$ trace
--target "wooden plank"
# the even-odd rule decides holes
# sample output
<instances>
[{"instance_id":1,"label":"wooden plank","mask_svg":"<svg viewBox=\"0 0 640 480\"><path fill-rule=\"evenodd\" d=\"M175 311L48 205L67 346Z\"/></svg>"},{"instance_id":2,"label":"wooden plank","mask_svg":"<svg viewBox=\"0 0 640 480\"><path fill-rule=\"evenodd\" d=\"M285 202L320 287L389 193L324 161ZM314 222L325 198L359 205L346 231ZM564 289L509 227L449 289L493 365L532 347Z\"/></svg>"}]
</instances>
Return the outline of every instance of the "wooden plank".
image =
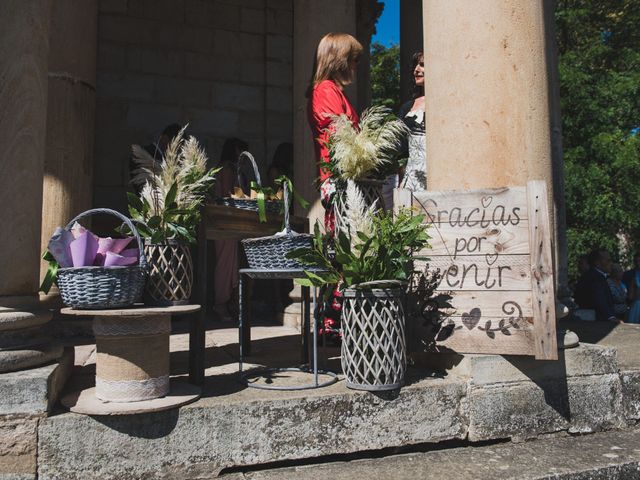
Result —
<instances>
[{"instance_id":1,"label":"wooden plank","mask_svg":"<svg viewBox=\"0 0 640 480\"><path fill-rule=\"evenodd\" d=\"M526 219L517 225L483 228L479 226L470 228L452 227L448 224L431 224L427 230L431 238L430 247L419 251L417 255L433 256L442 255L448 255L455 258L462 255L493 254L502 254L506 255L529 254L529 223Z\"/></svg>"},{"instance_id":2,"label":"wooden plank","mask_svg":"<svg viewBox=\"0 0 640 480\"><path fill-rule=\"evenodd\" d=\"M486 254L460 257L454 260L445 256L431 256L428 265L430 270L440 270L443 278L437 288L438 291L450 291L454 292L465 291L531 291L531 265L529 255L492 255ZM422 270L425 262L416 262L418 268Z\"/></svg>"},{"instance_id":3,"label":"wooden plank","mask_svg":"<svg viewBox=\"0 0 640 480\"><path fill-rule=\"evenodd\" d=\"M458 352L480 352L488 354L534 355L534 334L531 318L522 318L512 322L506 321L501 323L500 319L482 317L479 321L471 316L463 317L450 317L446 319L436 337L436 344L440 347L446 347Z\"/></svg>"},{"instance_id":4,"label":"wooden plank","mask_svg":"<svg viewBox=\"0 0 640 480\"><path fill-rule=\"evenodd\" d=\"M470 192L450 191L435 191L413 192L412 206L427 214L429 222L458 224L463 223L467 226L473 227L475 222L497 226L516 225L519 221L528 219L525 187L506 187L495 189L481 189Z\"/></svg>"},{"instance_id":5,"label":"wooden plank","mask_svg":"<svg viewBox=\"0 0 640 480\"><path fill-rule=\"evenodd\" d=\"M208 240L217 239L237 239L252 238L271 235L283 229L283 215L267 214L267 222L260 222L257 212L219 205L207 204L204 209L204 216L206 216L206 235ZM308 219L295 216L291 216L290 219L292 229L300 233L308 231Z\"/></svg>"},{"instance_id":6,"label":"wooden plank","mask_svg":"<svg viewBox=\"0 0 640 480\"><path fill-rule=\"evenodd\" d=\"M535 338L534 342L536 359L557 360L558 356L556 333L555 302L552 253L550 240L551 236L548 208L546 185L544 181L530 181L527 185L528 208L531 220L530 225L531 273L532 271L531 284L534 300L533 305Z\"/></svg>"},{"instance_id":7,"label":"wooden plank","mask_svg":"<svg viewBox=\"0 0 640 480\"><path fill-rule=\"evenodd\" d=\"M479 308L484 317L499 318L513 315L517 310L521 316L533 318L532 295L530 291L466 291L464 295L446 295L445 292L439 292L435 299L439 306L439 311L446 315L455 316L460 316L465 313L469 312L475 308Z\"/></svg>"}]
</instances>

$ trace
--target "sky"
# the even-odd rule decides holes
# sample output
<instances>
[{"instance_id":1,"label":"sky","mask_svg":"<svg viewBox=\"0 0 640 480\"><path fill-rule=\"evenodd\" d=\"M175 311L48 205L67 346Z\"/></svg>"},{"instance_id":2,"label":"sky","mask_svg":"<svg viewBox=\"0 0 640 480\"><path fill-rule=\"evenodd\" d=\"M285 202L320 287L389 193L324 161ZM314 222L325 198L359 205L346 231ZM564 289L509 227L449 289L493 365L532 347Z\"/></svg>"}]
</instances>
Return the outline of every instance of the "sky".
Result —
<instances>
[{"instance_id":1,"label":"sky","mask_svg":"<svg viewBox=\"0 0 640 480\"><path fill-rule=\"evenodd\" d=\"M399 43L399 34L400 0L384 0L384 9L377 23L376 28L377 32L373 37L372 42L379 42L386 46L390 45L392 43Z\"/></svg>"}]
</instances>

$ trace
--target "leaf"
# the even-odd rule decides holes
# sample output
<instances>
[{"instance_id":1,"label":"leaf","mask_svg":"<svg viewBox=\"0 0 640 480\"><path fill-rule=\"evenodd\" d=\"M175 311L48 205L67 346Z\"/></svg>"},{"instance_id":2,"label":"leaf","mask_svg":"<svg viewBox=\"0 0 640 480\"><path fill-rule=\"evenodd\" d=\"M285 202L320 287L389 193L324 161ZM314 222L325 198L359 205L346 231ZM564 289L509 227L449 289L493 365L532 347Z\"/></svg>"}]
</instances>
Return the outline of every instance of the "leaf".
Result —
<instances>
[{"instance_id":1,"label":"leaf","mask_svg":"<svg viewBox=\"0 0 640 480\"><path fill-rule=\"evenodd\" d=\"M164 203L165 207L169 207L173 204L174 204L176 199L178 188L178 184L177 180L172 183L172 184L166 195Z\"/></svg>"},{"instance_id":2,"label":"leaf","mask_svg":"<svg viewBox=\"0 0 640 480\"><path fill-rule=\"evenodd\" d=\"M143 202L141 201L139 197L131 192L127 192L127 195L129 206L132 207L139 212L143 212L144 208Z\"/></svg>"},{"instance_id":3,"label":"leaf","mask_svg":"<svg viewBox=\"0 0 640 480\"><path fill-rule=\"evenodd\" d=\"M152 216L147 222L147 226L151 229L155 229L159 227L162 221L162 217L155 215L157 216Z\"/></svg>"}]
</instances>

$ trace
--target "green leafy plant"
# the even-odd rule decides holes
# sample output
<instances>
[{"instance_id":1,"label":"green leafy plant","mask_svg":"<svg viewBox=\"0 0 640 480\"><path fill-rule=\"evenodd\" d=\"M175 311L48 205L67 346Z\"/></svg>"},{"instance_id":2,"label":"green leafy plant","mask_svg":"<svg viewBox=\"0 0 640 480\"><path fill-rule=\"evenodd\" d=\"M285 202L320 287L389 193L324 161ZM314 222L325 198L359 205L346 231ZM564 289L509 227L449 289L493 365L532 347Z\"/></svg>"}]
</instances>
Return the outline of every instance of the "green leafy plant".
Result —
<instances>
[{"instance_id":1,"label":"green leafy plant","mask_svg":"<svg viewBox=\"0 0 640 480\"><path fill-rule=\"evenodd\" d=\"M129 213L142 237L150 239L151 243L162 243L172 239L188 243L195 242L196 228L200 220L200 208L205 198L205 194L212 187L216 174L220 169L207 169L207 156L194 137L184 138L185 126L170 143L163 159L158 168L154 166L141 166L135 173L134 181L141 178L146 180L139 197L132 193L128 193Z\"/></svg>"},{"instance_id":2,"label":"green leafy plant","mask_svg":"<svg viewBox=\"0 0 640 480\"><path fill-rule=\"evenodd\" d=\"M346 288L369 282L386 280L393 281L409 281L414 273L413 253L428 246L429 237L424 224L424 215L414 215L410 209L400 209L395 215L390 212L374 213L374 206L365 207L363 201L354 194L350 183L347 193L350 216L360 218L356 224L353 219L348 233L342 231L338 233L334 244L335 256L330 256L326 247L331 237L321 233L318 224L314 228L314 247L294 250L288 254L288 258L293 258L313 268L305 271L305 278L296 280L300 284L306 286L318 286L341 283Z\"/></svg>"},{"instance_id":3,"label":"green leafy plant","mask_svg":"<svg viewBox=\"0 0 640 480\"><path fill-rule=\"evenodd\" d=\"M343 180L355 180L374 177L383 178L386 174L389 166L393 171L393 163L401 149L403 141L409 133L408 127L392 113L389 108L382 106L373 106L364 112L358 126L354 126L350 119L344 114L332 116L331 133L328 144L330 162L320 166L328 170L333 176Z\"/></svg>"},{"instance_id":4,"label":"green leafy plant","mask_svg":"<svg viewBox=\"0 0 640 480\"><path fill-rule=\"evenodd\" d=\"M279 199L277 193L273 188L260 186L257 182L253 181L250 185L251 190L255 191L257 194L256 201L257 199L259 218L261 222L267 222L265 201L270 200ZM274 183L283 187L286 185L293 198L290 197L289 201L291 206L293 200L297 201L300 206L304 209L308 208L309 204L294 188L291 179L285 175L281 175L274 180Z\"/></svg>"}]
</instances>

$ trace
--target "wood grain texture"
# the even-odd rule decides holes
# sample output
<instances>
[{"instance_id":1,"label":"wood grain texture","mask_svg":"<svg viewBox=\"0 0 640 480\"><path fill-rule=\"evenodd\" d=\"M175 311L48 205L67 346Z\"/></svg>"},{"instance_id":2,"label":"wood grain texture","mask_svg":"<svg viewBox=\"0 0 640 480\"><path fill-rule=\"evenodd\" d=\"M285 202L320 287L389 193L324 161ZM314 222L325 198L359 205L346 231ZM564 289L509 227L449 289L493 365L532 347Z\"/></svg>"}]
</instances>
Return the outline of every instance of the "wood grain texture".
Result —
<instances>
[{"instance_id":1,"label":"wood grain texture","mask_svg":"<svg viewBox=\"0 0 640 480\"><path fill-rule=\"evenodd\" d=\"M451 295L449 299L448 293L454 293L444 290L438 291L441 305L440 311L445 315L458 316L469 312L475 308L480 308L483 316L489 318L501 318L512 315L514 308L519 309L523 317L533 318L532 295L531 291L465 291L465 295Z\"/></svg>"},{"instance_id":2,"label":"wood grain texture","mask_svg":"<svg viewBox=\"0 0 640 480\"><path fill-rule=\"evenodd\" d=\"M488 189L470 191L420 192L409 195L405 192L396 192L396 201L399 206L412 205L416 213L426 213L425 224L429 225L432 246L417 253L416 266L422 270L426 264L431 271L440 270L442 277L436 291L439 311L444 317L444 323L435 340L436 345L449 348L460 353L477 353L519 355L532 355L540 359L557 358L555 330L553 283L549 223L544 182L535 182L527 187Z\"/></svg>"},{"instance_id":3,"label":"wood grain texture","mask_svg":"<svg viewBox=\"0 0 640 480\"><path fill-rule=\"evenodd\" d=\"M238 240L246 238L253 238L272 235L277 232L282 230L283 226L283 215L267 214L267 222L263 223L259 221L258 213L254 211L244 210L232 207L207 204L204 209L204 214L206 217L206 236L208 240L219 239L234 239ZM306 218L291 216L290 221L292 229L300 233L306 232L308 223Z\"/></svg>"},{"instance_id":4,"label":"wood grain texture","mask_svg":"<svg viewBox=\"0 0 640 480\"><path fill-rule=\"evenodd\" d=\"M504 255L529 254L529 234L528 221L521 221L517 226L492 226L487 228L477 227L464 228L458 227L452 227L448 224L429 224L428 233L431 238L430 247L422 250L417 254L426 256L447 255L454 257L477 254L493 254L497 253Z\"/></svg>"},{"instance_id":5,"label":"wood grain texture","mask_svg":"<svg viewBox=\"0 0 640 480\"><path fill-rule=\"evenodd\" d=\"M508 221L512 224L519 219L524 220L528 219L527 206L525 199L525 187L505 187L494 189L483 189L470 191L461 196L461 191L413 192L412 206L427 214L429 222L441 223L454 222L465 220L471 223L476 222L489 222L493 225L503 225Z\"/></svg>"},{"instance_id":6,"label":"wood grain texture","mask_svg":"<svg viewBox=\"0 0 640 480\"><path fill-rule=\"evenodd\" d=\"M531 284L534 300L533 304L535 340L535 359L557 360L558 356L557 348L553 267L551 244L551 235L548 212L546 185L544 181L530 181L527 185L528 206L531 219L530 239L531 259Z\"/></svg>"},{"instance_id":7,"label":"wood grain texture","mask_svg":"<svg viewBox=\"0 0 640 480\"><path fill-rule=\"evenodd\" d=\"M454 260L445 256L432 256L428 262L430 270L439 269L442 273L443 277L437 289L456 292L461 291L494 291L498 290L505 291L531 291L531 275L529 255L472 255L458 258Z\"/></svg>"}]
</instances>

